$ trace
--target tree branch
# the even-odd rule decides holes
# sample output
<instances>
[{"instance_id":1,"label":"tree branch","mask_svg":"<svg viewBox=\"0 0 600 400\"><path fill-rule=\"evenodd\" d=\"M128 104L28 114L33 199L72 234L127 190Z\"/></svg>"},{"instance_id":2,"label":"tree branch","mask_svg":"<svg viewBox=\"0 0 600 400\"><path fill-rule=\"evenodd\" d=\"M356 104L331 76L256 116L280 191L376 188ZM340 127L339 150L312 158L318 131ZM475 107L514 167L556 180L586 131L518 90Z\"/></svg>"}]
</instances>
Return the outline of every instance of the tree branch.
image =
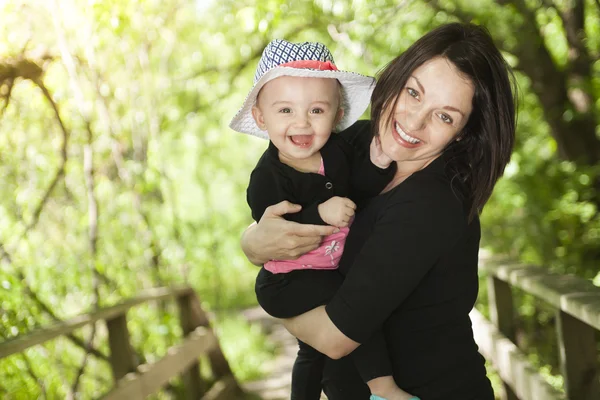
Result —
<instances>
[{"instance_id":1,"label":"tree branch","mask_svg":"<svg viewBox=\"0 0 600 400\"><path fill-rule=\"evenodd\" d=\"M97 255L98 229L98 202L94 192L95 186L95 173L93 163L93 131L92 133L90 122L86 120L87 142L84 148L84 156L83 167L85 179L88 202L88 242L90 254L89 268L92 274L92 281L94 297L93 300L93 305L96 309L99 305L100 297L99 289L100 281L99 272L96 265Z\"/></svg>"},{"instance_id":2,"label":"tree branch","mask_svg":"<svg viewBox=\"0 0 600 400\"><path fill-rule=\"evenodd\" d=\"M22 270L17 268L14 268L17 278L23 286L23 290L27 296L43 313L47 315L53 320L57 322L62 321L53 311L48 304L45 303L30 286L27 278ZM12 257L6 249L4 244L0 241L0 256L3 261L10 265L13 265ZM64 336L67 338L76 346L84 350L85 351L87 347L82 339L78 338L75 334L71 333ZM90 349L90 353L99 359L109 362L109 356L94 348Z\"/></svg>"},{"instance_id":3,"label":"tree branch","mask_svg":"<svg viewBox=\"0 0 600 400\"><path fill-rule=\"evenodd\" d=\"M563 23L569 48L568 58L570 62L585 61L587 62L579 67L587 67L588 71L590 70L591 66L589 65L590 59L590 55L588 50L585 45L586 36L584 27L585 19L584 0L574 0L574 6L564 11L561 10L557 7L555 7Z\"/></svg>"},{"instance_id":4,"label":"tree branch","mask_svg":"<svg viewBox=\"0 0 600 400\"><path fill-rule=\"evenodd\" d=\"M65 170L68 159L68 153L67 151L69 138L70 136L61 117L59 107L54 101L51 94L45 86L41 78L40 78L33 82L41 89L44 96L51 106L54 112L57 121L61 130L62 136L62 145L60 151L61 160L53 178L44 193L41 200L35 208L30 221L27 224L24 231L20 236L18 240L28 233L38 222L42 211L52 192L62 177L64 177Z\"/></svg>"},{"instance_id":5,"label":"tree branch","mask_svg":"<svg viewBox=\"0 0 600 400\"><path fill-rule=\"evenodd\" d=\"M264 40L254 48L253 48L249 56L239 64L231 65L227 67L221 67L211 66L195 71L184 77L177 78L176 81L185 81L191 79L210 73L217 73L222 74L227 73L231 78L230 83L251 63L255 61L262 53L269 41ZM311 24L303 24L295 27L281 36L289 39L303 31L303 30L313 26L312 22Z\"/></svg>"},{"instance_id":6,"label":"tree branch","mask_svg":"<svg viewBox=\"0 0 600 400\"><path fill-rule=\"evenodd\" d=\"M14 79L7 79L7 80L6 84L8 88L6 94L2 96L5 100L5 103L3 107L0 111L0 119L2 118L4 114L10 103L10 102L12 91L14 84ZM0 82L0 87L1 87L4 82Z\"/></svg>"},{"instance_id":7,"label":"tree branch","mask_svg":"<svg viewBox=\"0 0 600 400\"><path fill-rule=\"evenodd\" d=\"M112 143L111 146L111 152L114 164L117 169L118 175L121 180L128 184L131 183L131 173L126 169L120 145L117 139L117 132L121 131L120 126L110 116L108 103L106 97L101 94L101 81L106 85L106 80L102 79L98 72L94 70L94 84L99 100L97 103L100 106L98 107L99 115L103 120L105 124L108 128Z\"/></svg>"},{"instance_id":8,"label":"tree branch","mask_svg":"<svg viewBox=\"0 0 600 400\"><path fill-rule=\"evenodd\" d=\"M568 90L568 75L556 65L545 44L536 21L534 12L528 8L523 0L495 0L500 5L504 5L509 2L513 4L524 19L524 23L520 26L515 26L513 31L520 31L520 38L514 47L506 48L506 42L496 40L497 45L504 50L515 55L519 61L515 69L519 70L529 77L532 83L532 89L541 103L545 118L549 125L553 136L557 143L559 155L564 159L580 162L585 165L594 165L600 157L600 147L594 133L593 115L587 114L570 122L564 121L563 116L564 112L572 102ZM451 13L464 20L464 13L451 11ZM578 132L577 137L572 136L572 132ZM431 1L440 8L437 1Z\"/></svg>"},{"instance_id":9,"label":"tree branch","mask_svg":"<svg viewBox=\"0 0 600 400\"><path fill-rule=\"evenodd\" d=\"M39 65L53 57L45 55L38 61L30 60L22 57L15 60L10 60L4 63L0 63L0 84L8 81L8 93L4 96L6 100L3 108L0 113L0 118L8 106L15 82L18 78L30 80L40 88L45 98L53 109L57 121L61 130L62 138L62 144L60 152L61 160L57 170L49 185L44 192L42 198L34 210L30 221L26 223L24 231L19 236L17 241L21 239L29 231L36 225L38 221L44 206L60 179L64 176L65 168L68 157L67 150L69 134L62 120L58 105L54 101L51 94L43 83L43 68Z\"/></svg>"},{"instance_id":10,"label":"tree branch","mask_svg":"<svg viewBox=\"0 0 600 400\"><path fill-rule=\"evenodd\" d=\"M86 367L91 348L93 347L93 343L96 333L96 322L92 326L92 331L88 342L87 349L84 355L81 365L76 374L76 377L74 381L71 389L73 393L77 393L81 378L85 371L85 367Z\"/></svg>"},{"instance_id":11,"label":"tree branch","mask_svg":"<svg viewBox=\"0 0 600 400\"><path fill-rule=\"evenodd\" d=\"M44 380L37 376L37 375L33 369L33 368L29 359L26 355L22 353L21 356L26 366L28 375L37 383L40 389L42 395L42 399L47 397L46 388L44 384Z\"/></svg>"},{"instance_id":12,"label":"tree branch","mask_svg":"<svg viewBox=\"0 0 600 400\"><path fill-rule=\"evenodd\" d=\"M92 309L98 309L100 304L100 274L97 268L98 220L98 202L95 193L95 177L93 145L94 137L91 124L90 110L84 107L85 100L74 61L67 44L58 13L58 3L55 0L51 12L53 22L58 38L60 50L63 62L67 70L77 101L80 114L84 120L86 131L86 143L83 149L83 168L88 204L88 225L89 269L91 274L93 295L92 304ZM85 354L71 389L76 394L81 377L84 372L96 332L96 324L93 324L92 331L85 350Z\"/></svg>"},{"instance_id":13,"label":"tree branch","mask_svg":"<svg viewBox=\"0 0 600 400\"><path fill-rule=\"evenodd\" d=\"M372 64L371 52L375 43L377 43L377 37L388 27L395 22L395 19L402 9L415 0L402 0L396 5L389 12L385 11L385 16L382 20L378 22L378 27L370 36L362 36L358 42L352 40L346 31L350 29L353 24L368 24L368 20L357 20L354 15L349 17L352 19L341 24L339 28L332 24L327 25L327 31L330 36L336 43L340 43L352 52L352 47L360 48L360 53L365 60Z\"/></svg>"},{"instance_id":14,"label":"tree branch","mask_svg":"<svg viewBox=\"0 0 600 400\"><path fill-rule=\"evenodd\" d=\"M548 8L552 8L557 9L556 6L556 4L552 1L554 0L542 0L542 4L546 7Z\"/></svg>"},{"instance_id":15,"label":"tree branch","mask_svg":"<svg viewBox=\"0 0 600 400\"><path fill-rule=\"evenodd\" d=\"M25 364L27 370L27 374L37 383L43 396L41 397L46 399L47 394L43 379L37 376L30 362L28 357L23 353L19 354ZM0 332L0 337L4 340L6 340L6 336Z\"/></svg>"}]
</instances>

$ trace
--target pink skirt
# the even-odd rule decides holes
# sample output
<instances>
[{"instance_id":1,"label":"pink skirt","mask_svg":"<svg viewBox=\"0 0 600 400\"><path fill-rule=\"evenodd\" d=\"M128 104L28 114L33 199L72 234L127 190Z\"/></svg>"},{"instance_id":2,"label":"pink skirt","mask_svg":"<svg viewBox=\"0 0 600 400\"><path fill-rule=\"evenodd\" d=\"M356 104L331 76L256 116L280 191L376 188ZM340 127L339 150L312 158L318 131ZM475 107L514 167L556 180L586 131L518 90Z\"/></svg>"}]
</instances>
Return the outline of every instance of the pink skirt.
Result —
<instances>
[{"instance_id":1,"label":"pink skirt","mask_svg":"<svg viewBox=\"0 0 600 400\"><path fill-rule=\"evenodd\" d=\"M267 262L264 266L267 270L274 274L281 273L286 273L294 270L311 269L320 269L329 270L338 268L339 261L343 253L344 245L350 228L341 228L339 232L333 234L326 237L318 248L305 254L296 260L274 260Z\"/></svg>"}]
</instances>

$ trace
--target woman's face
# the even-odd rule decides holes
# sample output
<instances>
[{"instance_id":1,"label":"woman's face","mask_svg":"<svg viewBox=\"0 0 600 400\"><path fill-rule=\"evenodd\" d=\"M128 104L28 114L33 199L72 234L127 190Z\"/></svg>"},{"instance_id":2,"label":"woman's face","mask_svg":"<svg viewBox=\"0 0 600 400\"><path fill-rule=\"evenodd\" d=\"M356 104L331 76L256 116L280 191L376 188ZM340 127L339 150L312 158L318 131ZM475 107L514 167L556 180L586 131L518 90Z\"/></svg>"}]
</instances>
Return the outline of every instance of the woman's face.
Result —
<instances>
[{"instance_id":1,"label":"woman's face","mask_svg":"<svg viewBox=\"0 0 600 400\"><path fill-rule=\"evenodd\" d=\"M396 161L423 161L427 163L436 158L450 141L454 139L466 124L471 113L474 88L470 80L463 77L452 63L444 58L438 57L430 60L414 70L399 95L395 109L384 109L380 124L379 130L383 153Z\"/></svg>"}]
</instances>

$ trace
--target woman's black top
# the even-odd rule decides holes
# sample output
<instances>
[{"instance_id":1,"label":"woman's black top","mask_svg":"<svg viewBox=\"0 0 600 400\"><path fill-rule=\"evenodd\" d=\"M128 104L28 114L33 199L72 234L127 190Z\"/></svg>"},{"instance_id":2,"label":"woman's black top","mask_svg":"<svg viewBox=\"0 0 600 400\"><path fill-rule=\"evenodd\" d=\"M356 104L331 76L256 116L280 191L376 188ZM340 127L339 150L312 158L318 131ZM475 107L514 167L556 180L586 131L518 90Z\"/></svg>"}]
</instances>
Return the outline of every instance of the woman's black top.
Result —
<instances>
[{"instance_id":1,"label":"woman's black top","mask_svg":"<svg viewBox=\"0 0 600 400\"><path fill-rule=\"evenodd\" d=\"M357 216L351 229L339 269L345 276L344 283L325 309L333 323L348 337L360 343L367 341L377 330L383 327L396 381L399 387L425 400L446 399L493 399L482 358L474 341L469 314L476 300L478 291L478 255L480 236L480 227L478 217L468 222L466 205L459 187L452 187L444 154L391 190L372 199ZM352 379L342 361L333 361L327 366L324 380L327 393L327 381L342 388ZM371 138L369 121L359 121L341 134L353 145L363 147Z\"/></svg>"}]
</instances>

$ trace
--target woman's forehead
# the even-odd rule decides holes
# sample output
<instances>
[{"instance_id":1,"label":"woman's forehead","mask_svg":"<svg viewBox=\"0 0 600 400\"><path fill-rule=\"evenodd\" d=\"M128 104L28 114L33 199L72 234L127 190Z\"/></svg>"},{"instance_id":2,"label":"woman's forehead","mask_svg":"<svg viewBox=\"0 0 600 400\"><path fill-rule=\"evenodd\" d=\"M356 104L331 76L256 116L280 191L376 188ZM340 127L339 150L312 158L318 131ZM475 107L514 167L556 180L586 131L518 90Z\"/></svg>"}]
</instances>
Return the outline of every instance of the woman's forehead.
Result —
<instances>
[{"instance_id":1,"label":"woman's forehead","mask_svg":"<svg viewBox=\"0 0 600 400\"><path fill-rule=\"evenodd\" d=\"M474 86L471 80L467 78L446 58L437 57L428 61L415 69L406 83L412 86L416 85L427 101L442 107L445 106L456 108L465 113L470 112L474 93Z\"/></svg>"}]
</instances>

